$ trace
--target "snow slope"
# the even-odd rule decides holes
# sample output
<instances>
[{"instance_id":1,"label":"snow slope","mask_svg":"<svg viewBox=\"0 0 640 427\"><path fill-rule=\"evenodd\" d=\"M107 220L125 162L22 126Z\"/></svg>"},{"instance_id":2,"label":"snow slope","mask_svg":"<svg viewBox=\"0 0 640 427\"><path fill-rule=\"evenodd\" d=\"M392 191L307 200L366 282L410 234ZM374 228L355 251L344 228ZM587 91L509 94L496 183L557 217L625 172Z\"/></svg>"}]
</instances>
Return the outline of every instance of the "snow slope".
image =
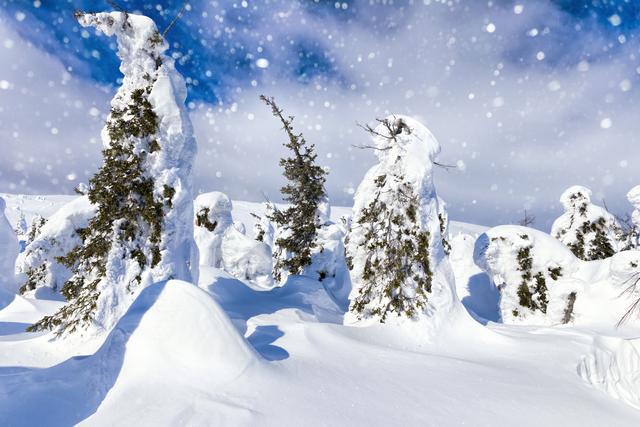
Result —
<instances>
[{"instance_id":1,"label":"snow slope","mask_svg":"<svg viewBox=\"0 0 640 427\"><path fill-rule=\"evenodd\" d=\"M47 335L20 333L20 327L57 308L60 302L17 298L0 313L0 426L31 425L64 426L78 423L94 426L131 425L148 426L179 425L314 426L318 425L489 426L640 426L640 411L632 406L638 403L638 356L640 330L633 327L595 331L587 325L546 327L491 323L491 288L477 278L481 274L473 262L473 241L484 228L452 223L452 263L461 299L467 308L474 308L478 323L462 313L428 341L416 333L376 324L365 327L343 326L344 312L336 305L319 282L294 275L284 287L267 290L255 289L214 267L201 267L199 287L178 280L155 284L144 290L105 341L76 344L72 340L49 342ZM234 218L252 227L249 212L261 210L260 204L234 201ZM347 209L333 208L337 218ZM31 209L22 198L25 211Z\"/></svg>"}]
</instances>

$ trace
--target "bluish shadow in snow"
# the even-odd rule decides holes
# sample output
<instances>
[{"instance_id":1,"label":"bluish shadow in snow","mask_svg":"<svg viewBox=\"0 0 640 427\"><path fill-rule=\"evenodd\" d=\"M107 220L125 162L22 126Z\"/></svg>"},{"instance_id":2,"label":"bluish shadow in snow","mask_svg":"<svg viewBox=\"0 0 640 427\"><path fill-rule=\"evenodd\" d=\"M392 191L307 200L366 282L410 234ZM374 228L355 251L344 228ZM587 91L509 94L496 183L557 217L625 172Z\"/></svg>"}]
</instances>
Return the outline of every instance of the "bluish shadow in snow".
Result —
<instances>
[{"instance_id":1,"label":"bluish shadow in snow","mask_svg":"<svg viewBox=\"0 0 640 427\"><path fill-rule=\"evenodd\" d=\"M500 296L498 290L491 282L488 276L484 272L470 277L467 287L469 294L461 300L466 309L470 312L474 318L484 324L488 321L496 322L500 322L499 301Z\"/></svg>"},{"instance_id":2,"label":"bluish shadow in snow","mask_svg":"<svg viewBox=\"0 0 640 427\"><path fill-rule=\"evenodd\" d=\"M118 378L124 359L127 341L136 329L147 310L154 304L167 282L162 282L150 286L143 290L139 296L108 336L104 343L94 355L74 357L52 367L43 369L27 369L16 367L5 367L0 372L0 424L9 426L33 426L33 420L46 420L46 426L67 426L74 425L94 414ZM7 396L11 396L11 405L1 404L8 401Z\"/></svg>"},{"instance_id":3,"label":"bluish shadow in snow","mask_svg":"<svg viewBox=\"0 0 640 427\"><path fill-rule=\"evenodd\" d=\"M275 325L269 325L267 326L258 326L252 334L246 339L266 360L273 361L286 359L289 357L289 353L281 347L276 346L271 344L285 334Z\"/></svg>"},{"instance_id":4,"label":"bluish shadow in snow","mask_svg":"<svg viewBox=\"0 0 640 427\"><path fill-rule=\"evenodd\" d=\"M30 323L10 322L0 322L0 336L12 335L25 332L26 328L30 326Z\"/></svg>"},{"instance_id":5,"label":"bluish shadow in snow","mask_svg":"<svg viewBox=\"0 0 640 427\"><path fill-rule=\"evenodd\" d=\"M265 291L261 291L252 289L242 282L234 278L224 277L217 277L213 283L205 287L212 295L230 317L246 321L252 317L263 314L271 314L283 309L296 309L313 316L320 322L341 324L344 313L327 293L320 281L301 276L291 276L284 286Z\"/></svg>"}]
</instances>

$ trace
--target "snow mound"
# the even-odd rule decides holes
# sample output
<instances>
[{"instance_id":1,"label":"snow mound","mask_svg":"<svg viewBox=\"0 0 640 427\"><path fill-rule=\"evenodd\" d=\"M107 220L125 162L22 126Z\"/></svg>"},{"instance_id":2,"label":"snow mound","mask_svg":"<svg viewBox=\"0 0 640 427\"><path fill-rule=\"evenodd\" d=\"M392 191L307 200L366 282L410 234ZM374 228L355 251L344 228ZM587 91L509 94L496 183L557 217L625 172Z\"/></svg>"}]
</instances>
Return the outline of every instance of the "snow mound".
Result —
<instances>
[{"instance_id":1,"label":"snow mound","mask_svg":"<svg viewBox=\"0 0 640 427\"><path fill-rule=\"evenodd\" d=\"M72 276L68 268L57 261L58 257L64 256L83 242L77 231L87 227L89 220L95 216L96 208L85 195L66 204L50 217L33 240L18 257L16 268L18 272L26 275L26 282L21 292L35 291L36 296L42 293L41 288L47 288L55 292L59 292L64 284Z\"/></svg>"},{"instance_id":2,"label":"snow mound","mask_svg":"<svg viewBox=\"0 0 640 427\"><path fill-rule=\"evenodd\" d=\"M6 204L4 199L0 196L0 293L0 308L4 303L8 303L6 294L10 295L16 293L15 268L15 264L19 249L19 245L17 237L13 229L5 215L5 210Z\"/></svg>"},{"instance_id":3,"label":"snow mound","mask_svg":"<svg viewBox=\"0 0 640 427\"><path fill-rule=\"evenodd\" d=\"M640 339L631 340L609 337L595 337L593 347L593 352L583 357L577 368L578 374L585 382L615 398L621 400L640 410Z\"/></svg>"},{"instance_id":4,"label":"snow mound","mask_svg":"<svg viewBox=\"0 0 640 427\"><path fill-rule=\"evenodd\" d=\"M234 227L230 227L224 234L221 247L222 251L222 265L223 269L238 279L252 281L261 286L266 287L272 287L272 265L271 250L265 243L257 241L247 236L239 231Z\"/></svg>"},{"instance_id":5,"label":"snow mound","mask_svg":"<svg viewBox=\"0 0 640 427\"><path fill-rule=\"evenodd\" d=\"M89 422L94 423L105 413L112 425L118 418L133 420L142 409L154 408L154 419L167 421L176 417L199 396L211 394L221 385L234 379L259 359L254 351L239 334L218 304L203 290L186 282L172 280L151 285L143 290L108 336L101 348L93 356L73 358L48 369L25 370L3 380L0 390L0 402L11 396L12 405L0 405L0 418L4 425L26 425L35 416L53 426L76 424L97 411Z\"/></svg>"}]
</instances>

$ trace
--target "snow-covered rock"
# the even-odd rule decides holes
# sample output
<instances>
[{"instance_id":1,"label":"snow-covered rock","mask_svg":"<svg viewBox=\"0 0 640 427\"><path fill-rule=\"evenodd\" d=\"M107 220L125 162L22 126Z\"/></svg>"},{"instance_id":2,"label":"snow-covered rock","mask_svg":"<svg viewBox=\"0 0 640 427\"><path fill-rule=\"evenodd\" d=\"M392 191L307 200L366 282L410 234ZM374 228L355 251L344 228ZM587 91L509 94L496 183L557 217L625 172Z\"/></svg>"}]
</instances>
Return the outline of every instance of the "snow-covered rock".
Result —
<instances>
[{"instance_id":1,"label":"snow-covered rock","mask_svg":"<svg viewBox=\"0 0 640 427\"><path fill-rule=\"evenodd\" d=\"M19 245L17 237L12 227L5 216L5 209L6 205L4 199L0 197L0 288L4 293L15 294L17 290L15 275L15 265L19 250ZM7 299L3 298L0 296L0 299Z\"/></svg>"},{"instance_id":2,"label":"snow-covered rock","mask_svg":"<svg viewBox=\"0 0 640 427\"><path fill-rule=\"evenodd\" d=\"M621 227L614 216L605 209L591 203L591 190L582 186L571 186L561 196L560 200L566 212L555 220L552 226L551 234L569 248L579 258L583 260L593 260L606 258L623 249L625 243L621 240L622 234Z\"/></svg>"},{"instance_id":3,"label":"snow-covered rock","mask_svg":"<svg viewBox=\"0 0 640 427\"><path fill-rule=\"evenodd\" d=\"M372 131L374 151L380 162L367 172L355 195L351 230L348 236L347 256L350 263L352 285L350 310L345 319L348 323L363 320L405 321L407 317L414 319L430 318L432 326L436 323L435 314L444 315L458 305L453 274L444 249L440 217L442 213L433 180L434 161L441 150L440 144L426 127L410 117L391 115L384 120ZM405 252L412 255L407 258L400 254Z\"/></svg>"},{"instance_id":4,"label":"snow-covered rock","mask_svg":"<svg viewBox=\"0 0 640 427\"><path fill-rule=\"evenodd\" d=\"M82 240L78 231L86 228L89 220L95 216L96 207L90 203L87 197L83 196L72 201L62 207L46 221L18 258L16 268L18 272L24 274L24 279L21 289L21 293L27 293L35 295L40 294L45 288L53 292L60 292L64 284L71 276L71 271L65 266L58 262L57 258L67 255L70 251L81 244Z\"/></svg>"}]
</instances>

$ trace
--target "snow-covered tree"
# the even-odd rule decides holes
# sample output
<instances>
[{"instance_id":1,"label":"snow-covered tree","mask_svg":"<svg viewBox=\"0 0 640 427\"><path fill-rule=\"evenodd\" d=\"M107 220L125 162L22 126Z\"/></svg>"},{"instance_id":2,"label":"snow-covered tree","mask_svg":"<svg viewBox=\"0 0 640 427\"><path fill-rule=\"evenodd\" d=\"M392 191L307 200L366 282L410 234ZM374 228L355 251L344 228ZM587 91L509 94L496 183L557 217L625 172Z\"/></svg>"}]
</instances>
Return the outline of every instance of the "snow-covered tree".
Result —
<instances>
[{"instance_id":1,"label":"snow-covered tree","mask_svg":"<svg viewBox=\"0 0 640 427\"><path fill-rule=\"evenodd\" d=\"M19 291L23 294L43 288L49 289L54 292L60 292L63 286L71 276L69 268L58 261L58 257L63 257L83 242L79 234L87 227L90 220L95 216L96 210L86 197L79 197L61 208L50 217L48 221L43 222L41 217L35 219L32 237L23 252L19 255L16 265L17 272L24 274L24 280Z\"/></svg>"},{"instance_id":2,"label":"snow-covered tree","mask_svg":"<svg viewBox=\"0 0 640 427\"><path fill-rule=\"evenodd\" d=\"M640 185L634 187L627 193L627 197L629 201L634 208L634 210L631 216L631 225L630 223L631 230L629 231L628 242L630 248L635 249L640 249Z\"/></svg>"},{"instance_id":3,"label":"snow-covered tree","mask_svg":"<svg viewBox=\"0 0 640 427\"><path fill-rule=\"evenodd\" d=\"M524 226L506 225L492 228L478 238L475 245L474 261L490 278L500 292L499 307L503 323L556 324L567 323L573 319L574 305L584 285L581 281L571 277L577 272L580 262L566 246L548 234Z\"/></svg>"},{"instance_id":4,"label":"snow-covered tree","mask_svg":"<svg viewBox=\"0 0 640 427\"><path fill-rule=\"evenodd\" d=\"M553 223L551 234L565 245L579 258L583 260L589 260L604 259L610 257L617 252L623 249L623 244L620 240L621 229L615 217L605 209L591 203L591 192L588 188L581 186L572 186L562 194L560 200L565 210L564 214Z\"/></svg>"},{"instance_id":5,"label":"snow-covered tree","mask_svg":"<svg viewBox=\"0 0 640 427\"><path fill-rule=\"evenodd\" d=\"M275 227L273 221L270 219L273 215L276 209L275 204L266 201L264 213L260 215L253 213L251 214L256 220L253 227L254 238L258 241L263 242L271 248L273 245L275 233Z\"/></svg>"},{"instance_id":6,"label":"snow-covered tree","mask_svg":"<svg viewBox=\"0 0 640 427\"><path fill-rule=\"evenodd\" d=\"M292 125L293 117L284 118L282 111L272 98L260 97L271 109L273 114L282 124L289 141L283 145L291 151L292 157L280 159L280 164L284 169L283 173L288 182L281 190L284 200L291 205L284 210L275 210L270 218L277 226L278 231L273 247L274 264L273 269L273 275L276 282L281 282L289 274L303 274L306 267L310 265L312 252L317 246L317 231L322 213L318 210L327 203L327 196L324 186L327 172L315 163L317 156L314 145L307 143L302 134L295 134Z\"/></svg>"},{"instance_id":7,"label":"snow-covered tree","mask_svg":"<svg viewBox=\"0 0 640 427\"><path fill-rule=\"evenodd\" d=\"M13 228L10 224L5 215L5 210L6 204L4 199L0 196L0 290L10 294L16 292L15 273L15 264L19 249L18 240ZM0 304L3 303L2 298L0 298Z\"/></svg>"},{"instance_id":8,"label":"snow-covered tree","mask_svg":"<svg viewBox=\"0 0 640 427\"><path fill-rule=\"evenodd\" d=\"M191 281L197 273L197 253L193 239L193 201L191 185L191 172L196 146L188 114L183 105L186 97L186 85L175 68L173 59L163 54L169 47L149 17L117 12L106 13L77 13L76 17L83 27L94 27L108 36L116 36L123 77L122 84L111 103L111 110L102 133L103 146L103 164L90 181L87 196L98 212L80 232L82 243L59 260L74 273L61 290L69 303L52 315L44 318L32 326L30 330L54 329L58 335L91 326L109 330L125 311L141 289L152 283L172 278Z\"/></svg>"},{"instance_id":9,"label":"snow-covered tree","mask_svg":"<svg viewBox=\"0 0 640 427\"><path fill-rule=\"evenodd\" d=\"M195 216L195 239L199 249L200 257L200 265L220 268L222 265L222 258L221 247L223 237L228 228L233 226L232 212L232 203L226 194L219 192L210 192L198 196L194 202Z\"/></svg>"},{"instance_id":10,"label":"snow-covered tree","mask_svg":"<svg viewBox=\"0 0 640 427\"><path fill-rule=\"evenodd\" d=\"M350 317L356 320L375 319L384 322L392 315L414 319L430 316L453 305L456 297L450 268L443 243L447 222L445 211L440 205L433 181L434 160L440 151L440 144L423 125L410 117L400 116L388 116L374 129L368 128L373 137L373 149L380 162L369 170L355 195L353 221L347 240L346 251L353 287L350 297Z\"/></svg>"}]
</instances>

